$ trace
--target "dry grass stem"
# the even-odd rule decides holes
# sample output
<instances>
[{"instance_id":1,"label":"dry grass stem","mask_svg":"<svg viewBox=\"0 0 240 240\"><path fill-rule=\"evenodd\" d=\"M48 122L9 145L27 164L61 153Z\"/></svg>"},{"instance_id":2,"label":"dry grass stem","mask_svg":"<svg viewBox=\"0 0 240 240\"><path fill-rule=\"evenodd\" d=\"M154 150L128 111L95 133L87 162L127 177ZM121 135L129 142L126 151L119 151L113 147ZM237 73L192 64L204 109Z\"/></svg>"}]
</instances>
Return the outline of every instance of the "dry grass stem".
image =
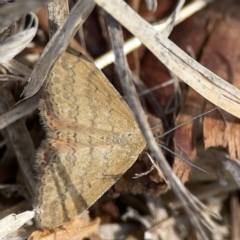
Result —
<instances>
[{"instance_id":1,"label":"dry grass stem","mask_svg":"<svg viewBox=\"0 0 240 240\"><path fill-rule=\"evenodd\" d=\"M176 21L173 22L175 26L183 21L198 11L199 11L206 6L209 2L204 0L202 1L197 1L190 4L185 7L179 11L180 12L176 14ZM109 51L103 55L98 58L94 61L96 65L99 69L102 69L107 66L114 62L115 60L114 56L113 51ZM123 46L123 48L125 55L129 54L131 52L136 49L142 44L140 40L138 38L134 37L125 42ZM153 26L156 30L164 34L165 34L166 29L167 30L173 19L173 14L170 15L170 16L163 20L158 23L154 23Z\"/></svg>"},{"instance_id":2,"label":"dry grass stem","mask_svg":"<svg viewBox=\"0 0 240 240\"><path fill-rule=\"evenodd\" d=\"M106 2L101 0L95 0L95 2L103 8L123 25L145 45L152 51L154 55L176 75L200 94L213 103L228 112L237 117L240 117L240 90L222 79L207 69L190 57L167 38L163 35L157 32L153 27L134 12L127 4L120 0L114 0Z\"/></svg>"}]
</instances>

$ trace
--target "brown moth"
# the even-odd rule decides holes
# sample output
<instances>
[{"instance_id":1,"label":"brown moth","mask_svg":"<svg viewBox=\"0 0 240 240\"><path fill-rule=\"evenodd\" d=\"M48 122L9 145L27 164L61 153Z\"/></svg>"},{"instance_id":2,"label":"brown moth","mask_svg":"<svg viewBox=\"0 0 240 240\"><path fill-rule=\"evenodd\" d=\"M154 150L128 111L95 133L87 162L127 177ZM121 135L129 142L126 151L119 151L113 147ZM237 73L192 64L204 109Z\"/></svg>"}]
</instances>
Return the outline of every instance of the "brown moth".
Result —
<instances>
[{"instance_id":1,"label":"brown moth","mask_svg":"<svg viewBox=\"0 0 240 240\"><path fill-rule=\"evenodd\" d=\"M46 134L46 139L42 143L37 153L37 169L39 173L35 199L36 215L36 223L39 228L50 228L58 226L81 213L90 206L107 190L111 187L134 162L145 147L146 143L130 109L119 94L95 65L82 54L78 57L65 52L57 61L49 74L39 105L40 113Z\"/></svg>"}]
</instances>

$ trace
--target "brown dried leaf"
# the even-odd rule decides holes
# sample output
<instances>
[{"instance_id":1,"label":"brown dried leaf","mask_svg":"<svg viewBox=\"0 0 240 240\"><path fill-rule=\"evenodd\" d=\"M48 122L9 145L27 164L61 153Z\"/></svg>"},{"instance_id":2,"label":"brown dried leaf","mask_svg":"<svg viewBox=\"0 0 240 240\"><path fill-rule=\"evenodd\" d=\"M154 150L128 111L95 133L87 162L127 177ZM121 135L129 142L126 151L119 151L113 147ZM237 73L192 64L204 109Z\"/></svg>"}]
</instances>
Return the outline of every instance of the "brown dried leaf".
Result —
<instances>
[{"instance_id":1,"label":"brown dried leaf","mask_svg":"<svg viewBox=\"0 0 240 240\"><path fill-rule=\"evenodd\" d=\"M100 225L100 218L98 218L94 219L96 220L90 221L88 216L88 212L84 212L84 213L78 216L72 220L54 229L41 230L33 232L28 239L29 240L52 240L59 239L57 240L74 239L81 239L90 237Z\"/></svg>"}]
</instances>

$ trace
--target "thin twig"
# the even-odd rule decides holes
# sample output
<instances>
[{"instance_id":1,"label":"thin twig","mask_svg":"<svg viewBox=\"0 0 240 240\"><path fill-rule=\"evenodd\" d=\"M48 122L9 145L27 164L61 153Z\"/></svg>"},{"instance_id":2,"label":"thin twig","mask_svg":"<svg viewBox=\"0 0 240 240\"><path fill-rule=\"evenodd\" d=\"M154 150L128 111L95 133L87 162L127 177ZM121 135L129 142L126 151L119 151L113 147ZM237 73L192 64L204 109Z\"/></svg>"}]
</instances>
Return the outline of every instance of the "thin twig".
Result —
<instances>
[{"instance_id":1,"label":"thin twig","mask_svg":"<svg viewBox=\"0 0 240 240\"><path fill-rule=\"evenodd\" d=\"M196 1L188 5L182 9L176 17L176 22L174 23L175 27L177 25L188 18L198 11L199 11L205 7L211 1L205 0L201 0L203 1ZM100 69L102 69L107 66L114 62L115 60L114 56L113 51L109 51L96 59L95 62L96 66ZM142 43L141 42L138 38L134 37L125 42L123 48L126 55L133 51L139 47L140 47ZM154 23L153 26L157 31L162 32L166 29L169 23L166 21L160 21L162 22Z\"/></svg>"}]
</instances>

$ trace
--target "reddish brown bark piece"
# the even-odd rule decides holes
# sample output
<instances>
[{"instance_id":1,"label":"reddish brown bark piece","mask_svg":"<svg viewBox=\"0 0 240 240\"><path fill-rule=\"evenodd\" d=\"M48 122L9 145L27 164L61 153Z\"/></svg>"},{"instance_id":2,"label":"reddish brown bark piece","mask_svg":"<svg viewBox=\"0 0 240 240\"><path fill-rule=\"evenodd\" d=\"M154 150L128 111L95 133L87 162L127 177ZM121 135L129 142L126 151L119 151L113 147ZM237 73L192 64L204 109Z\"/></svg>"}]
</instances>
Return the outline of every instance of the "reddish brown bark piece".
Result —
<instances>
[{"instance_id":1,"label":"reddish brown bark piece","mask_svg":"<svg viewBox=\"0 0 240 240\"><path fill-rule=\"evenodd\" d=\"M196 157L196 133L197 121L191 121L191 122L183 126L176 130L174 137L174 144L175 152L184 158L189 161L194 161ZM187 95L187 99L185 104L176 121L176 125L180 125L188 120L193 116L200 115L201 111L204 100L195 90L190 89ZM190 165L186 163L182 160L176 157L175 156L173 166L173 170L178 177L184 182L188 181L188 177L191 169Z\"/></svg>"},{"instance_id":2,"label":"reddish brown bark piece","mask_svg":"<svg viewBox=\"0 0 240 240\"><path fill-rule=\"evenodd\" d=\"M221 1L222 11L221 19L215 22L215 27L211 34L203 54L202 60L202 64L221 77L225 79L236 87L240 88L240 43L239 39L240 31L240 18L239 14L240 10L240 2L231 0L232 1ZM221 110L221 113L218 111L213 112L205 117L203 126L204 140L204 144L205 148L222 146L227 148L231 159L240 159L240 130L239 119ZM208 103L206 109L212 108L212 104ZM214 14L219 15L219 12Z\"/></svg>"},{"instance_id":3,"label":"reddish brown bark piece","mask_svg":"<svg viewBox=\"0 0 240 240\"><path fill-rule=\"evenodd\" d=\"M172 38L174 38L176 43L180 45L185 51L187 44L192 47L196 56L201 54L200 63L221 77L227 80L237 87L240 86L240 82L238 81L240 70L239 66L240 44L239 38L240 28L240 16L239 18L240 4L236 0L226 1L222 0L216 2L194 16L187 21L178 28L176 28ZM239 158L240 149L238 149L240 138L240 131L239 120L232 116L222 111L227 122L225 123L223 118L220 112L216 111L204 117L204 122L203 131L205 148L212 147L227 147L231 158ZM194 123L190 123L185 126L178 129L175 134L174 140L176 153L180 150L180 153L188 160L194 161L196 157L195 142L195 138L194 134L195 128ZM187 96L185 103L177 119L176 124L177 125L201 113L203 104L205 100L198 94L193 91L195 90L190 89ZM174 159L173 170L184 183L188 178L190 168L187 164L176 158ZM213 106L209 102L203 112L210 110Z\"/></svg>"},{"instance_id":4,"label":"reddish brown bark piece","mask_svg":"<svg viewBox=\"0 0 240 240\"><path fill-rule=\"evenodd\" d=\"M209 19L209 15L207 17L206 10L203 10L187 20L182 24L175 28L173 32L170 37L172 40L184 50L186 51L188 46L192 46L191 47L196 56L198 56L200 52L206 38L207 34L206 23ZM196 133L195 129L197 124L193 121L189 123L176 130L174 136L174 149L176 153L177 153L189 161L195 161L196 157ZM175 125L177 126L185 122L195 116L199 115L202 111L202 107L204 103L204 98L195 91L193 89L189 88L184 104L176 120ZM173 170L176 175L180 178L182 182L186 182L188 178L191 169L190 165L175 156L173 164ZM206 16L204 19L203 15Z\"/></svg>"}]
</instances>

